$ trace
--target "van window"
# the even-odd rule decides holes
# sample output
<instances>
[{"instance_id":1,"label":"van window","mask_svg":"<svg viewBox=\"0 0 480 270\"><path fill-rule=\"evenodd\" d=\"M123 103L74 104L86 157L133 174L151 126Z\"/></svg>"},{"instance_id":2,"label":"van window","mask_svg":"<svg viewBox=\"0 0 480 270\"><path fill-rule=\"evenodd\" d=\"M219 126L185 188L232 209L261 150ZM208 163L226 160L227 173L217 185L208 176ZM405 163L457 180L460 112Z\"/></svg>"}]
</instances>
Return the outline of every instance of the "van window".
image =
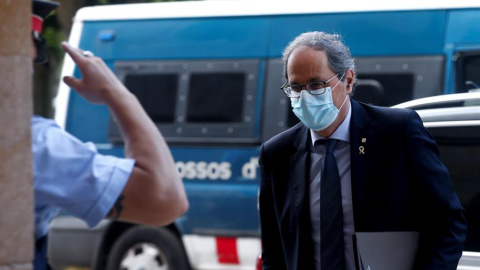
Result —
<instances>
[{"instance_id":1,"label":"van window","mask_svg":"<svg viewBox=\"0 0 480 270\"><path fill-rule=\"evenodd\" d=\"M464 79L466 84L467 90L474 88L478 88L474 85L480 86L480 55L471 55L473 56L469 56L464 59L464 74L465 78ZM467 84L468 81L473 82L473 84Z\"/></svg>"},{"instance_id":2,"label":"van window","mask_svg":"<svg viewBox=\"0 0 480 270\"><path fill-rule=\"evenodd\" d=\"M260 96L257 92L259 67L259 60L234 60L150 61L115 62L115 72L131 92L136 95L150 116L169 143L184 144L203 142L201 144L226 144L259 143L259 122L260 109L257 100ZM112 143L122 143L120 133L113 119L111 119L109 138Z\"/></svg>"},{"instance_id":3,"label":"van window","mask_svg":"<svg viewBox=\"0 0 480 270\"><path fill-rule=\"evenodd\" d=\"M188 103L187 108L187 122L215 122L219 123L230 122L242 122L243 103L245 79L245 73L222 73L210 74L201 73L197 74L192 74L190 78Z\"/></svg>"},{"instance_id":4,"label":"van window","mask_svg":"<svg viewBox=\"0 0 480 270\"><path fill-rule=\"evenodd\" d=\"M413 98L414 74L410 73L397 73L385 74L361 73L357 76L358 80L358 85L353 94L353 99L370 104L382 106L392 106L401 103L398 101L407 101Z\"/></svg>"},{"instance_id":5,"label":"van window","mask_svg":"<svg viewBox=\"0 0 480 270\"><path fill-rule=\"evenodd\" d=\"M358 101L380 106L391 106L405 102L414 99L442 94L443 80L444 57L439 55L433 56L378 57L360 57L355 59L356 61L358 84L353 93L353 98Z\"/></svg>"},{"instance_id":6,"label":"van window","mask_svg":"<svg viewBox=\"0 0 480 270\"><path fill-rule=\"evenodd\" d=\"M466 215L468 228L467 237L464 247L466 251L480 251L480 126L464 126L462 127L450 127L430 128L429 130L435 138L439 147L441 160L448 169L450 173L452 184L462 204L466 210Z\"/></svg>"},{"instance_id":7,"label":"van window","mask_svg":"<svg viewBox=\"0 0 480 270\"><path fill-rule=\"evenodd\" d=\"M177 85L178 77L176 74L128 74L125 79L125 86L137 97L147 113L155 123L164 123L173 122L176 108Z\"/></svg>"},{"instance_id":8,"label":"van window","mask_svg":"<svg viewBox=\"0 0 480 270\"><path fill-rule=\"evenodd\" d=\"M454 59L456 62L456 80L457 92L468 92L469 90L476 89L480 86L480 51L466 51L462 52L457 52L454 57Z\"/></svg>"}]
</instances>

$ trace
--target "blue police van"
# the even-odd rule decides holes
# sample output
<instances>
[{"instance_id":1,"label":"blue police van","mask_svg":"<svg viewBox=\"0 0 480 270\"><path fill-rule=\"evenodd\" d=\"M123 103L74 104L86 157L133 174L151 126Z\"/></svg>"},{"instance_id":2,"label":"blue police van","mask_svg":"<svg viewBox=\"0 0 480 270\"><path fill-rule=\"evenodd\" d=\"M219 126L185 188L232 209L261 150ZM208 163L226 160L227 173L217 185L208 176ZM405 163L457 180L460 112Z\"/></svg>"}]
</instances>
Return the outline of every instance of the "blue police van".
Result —
<instances>
[{"instance_id":1,"label":"blue police van","mask_svg":"<svg viewBox=\"0 0 480 270\"><path fill-rule=\"evenodd\" d=\"M163 228L153 228L104 219L96 228L88 229L83 222L68 216L57 217L50 229L49 257L52 264L58 270L72 265L94 269L208 269L253 270L261 249L257 197L259 181L258 156L260 145L273 136L296 124L299 120L291 113L289 101L280 88L285 82L281 60L282 50L296 36L305 31L322 31L341 34L356 59L359 84L352 97L357 100L383 106L390 106L414 99L436 95L468 92L476 84L480 84L480 3L473 1L360 1L346 0L341 3L310 1L242 1L232 0L156 3L101 6L83 8L76 14L69 41L73 45L93 52L104 60L122 81L138 98L169 144L178 170L184 181L190 204L190 210L174 223ZM66 130L82 140L93 142L103 154L123 156L123 144L117 125L105 107L90 104L62 83L56 99L56 120ZM72 60L65 58L62 75L80 75Z\"/></svg>"}]
</instances>

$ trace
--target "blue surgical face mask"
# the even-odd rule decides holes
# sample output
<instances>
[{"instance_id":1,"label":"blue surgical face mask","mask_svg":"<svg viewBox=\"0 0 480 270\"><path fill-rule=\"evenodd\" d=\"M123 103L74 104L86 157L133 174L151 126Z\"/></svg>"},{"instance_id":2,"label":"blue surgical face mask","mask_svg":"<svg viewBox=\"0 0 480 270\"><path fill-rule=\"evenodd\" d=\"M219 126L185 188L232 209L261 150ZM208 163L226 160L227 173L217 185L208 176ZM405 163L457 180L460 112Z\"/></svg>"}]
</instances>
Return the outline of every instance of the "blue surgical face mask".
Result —
<instances>
[{"instance_id":1,"label":"blue surgical face mask","mask_svg":"<svg viewBox=\"0 0 480 270\"><path fill-rule=\"evenodd\" d=\"M291 98L291 102L292 110L305 126L315 131L324 130L333 123L338 116L339 112L345 103L348 97L348 94L338 110L333 103L332 92L341 80L341 78L333 88L329 87L326 88L324 94L318 95L313 95L304 90L300 91L300 97L296 98Z\"/></svg>"}]
</instances>

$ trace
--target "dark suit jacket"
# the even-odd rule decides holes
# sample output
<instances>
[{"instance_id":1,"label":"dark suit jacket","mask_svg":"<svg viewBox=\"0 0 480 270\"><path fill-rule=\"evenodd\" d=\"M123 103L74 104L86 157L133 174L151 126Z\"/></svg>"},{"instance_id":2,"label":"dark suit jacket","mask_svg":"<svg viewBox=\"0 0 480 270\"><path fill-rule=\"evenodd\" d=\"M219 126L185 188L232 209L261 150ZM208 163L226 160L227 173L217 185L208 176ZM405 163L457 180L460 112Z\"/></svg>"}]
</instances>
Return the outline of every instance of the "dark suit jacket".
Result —
<instances>
[{"instance_id":1,"label":"dark suit jacket","mask_svg":"<svg viewBox=\"0 0 480 270\"><path fill-rule=\"evenodd\" d=\"M350 131L352 192L355 228L356 232L403 231L420 231L420 244L416 262L416 269L456 269L466 235L466 225L461 204L452 189L448 171L439 159L437 146L432 136L424 127L420 118L414 111L371 106L351 100L352 108ZM263 270L312 270L313 260L309 205L309 184L310 157L309 152L311 141L309 129L301 123L266 142L262 147L259 160L262 176L260 190L260 210L263 252ZM364 154L360 154L359 146L364 146ZM367 140L362 144L362 138Z\"/></svg>"}]
</instances>

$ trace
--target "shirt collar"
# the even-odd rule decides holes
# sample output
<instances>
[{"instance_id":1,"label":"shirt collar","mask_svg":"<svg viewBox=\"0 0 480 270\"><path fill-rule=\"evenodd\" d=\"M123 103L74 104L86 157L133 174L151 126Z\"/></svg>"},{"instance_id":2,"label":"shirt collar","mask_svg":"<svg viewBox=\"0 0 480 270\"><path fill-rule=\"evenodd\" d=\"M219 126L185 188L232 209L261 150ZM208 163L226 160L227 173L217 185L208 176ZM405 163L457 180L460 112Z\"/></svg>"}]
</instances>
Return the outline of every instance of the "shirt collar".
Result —
<instances>
[{"instance_id":1,"label":"shirt collar","mask_svg":"<svg viewBox=\"0 0 480 270\"><path fill-rule=\"evenodd\" d=\"M348 112L346 117L344 120L334 132L330 137L331 139L335 139L348 142L350 141L350 131L351 109L351 103L349 98L348 101L350 104ZM311 128L310 131L313 146L317 140L323 139L327 139L326 138L320 135L313 130Z\"/></svg>"}]
</instances>

